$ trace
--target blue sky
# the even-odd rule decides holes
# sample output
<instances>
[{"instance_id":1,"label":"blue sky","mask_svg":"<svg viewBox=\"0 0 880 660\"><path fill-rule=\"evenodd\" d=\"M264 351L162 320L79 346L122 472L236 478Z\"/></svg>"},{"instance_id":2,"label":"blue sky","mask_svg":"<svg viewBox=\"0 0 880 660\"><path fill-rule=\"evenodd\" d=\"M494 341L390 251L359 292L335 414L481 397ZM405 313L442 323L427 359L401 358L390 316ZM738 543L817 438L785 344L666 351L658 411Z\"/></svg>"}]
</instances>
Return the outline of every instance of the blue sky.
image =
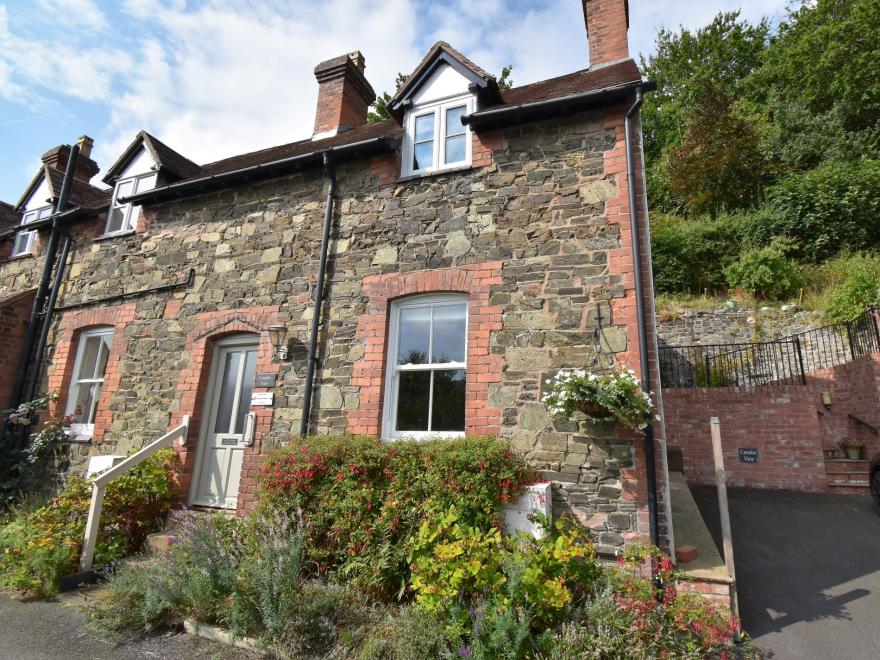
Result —
<instances>
[{"instance_id":1,"label":"blue sky","mask_svg":"<svg viewBox=\"0 0 880 660\"><path fill-rule=\"evenodd\" d=\"M71 143L84 133L96 139L94 157L105 171L140 129L146 129L191 159L201 163L310 136L317 92L312 70L319 61L359 48L366 56L366 75L377 91L391 89L397 71L409 72L435 40L446 40L488 71L498 71L506 64L514 64L513 81L520 85L587 67L587 47L580 0L117 0L0 0L0 199L15 203L37 169L40 154L56 144ZM649 53L659 27L701 26L719 11L740 8L746 18L780 17L786 0L729 1L725 0L630 0L630 44L632 53Z\"/></svg>"}]
</instances>

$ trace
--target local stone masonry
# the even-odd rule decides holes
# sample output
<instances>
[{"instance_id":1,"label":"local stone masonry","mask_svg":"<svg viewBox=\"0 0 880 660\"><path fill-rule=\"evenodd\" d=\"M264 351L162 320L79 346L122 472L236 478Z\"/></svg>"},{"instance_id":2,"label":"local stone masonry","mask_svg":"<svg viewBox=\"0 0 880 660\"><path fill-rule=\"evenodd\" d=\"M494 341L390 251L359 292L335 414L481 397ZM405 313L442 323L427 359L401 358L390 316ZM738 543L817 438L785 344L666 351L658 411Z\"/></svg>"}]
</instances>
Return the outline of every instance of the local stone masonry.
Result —
<instances>
[{"instance_id":1,"label":"local stone masonry","mask_svg":"<svg viewBox=\"0 0 880 660\"><path fill-rule=\"evenodd\" d=\"M68 470L81 471L87 455L130 452L157 438L189 415L192 432L180 452L178 485L183 503L249 510L254 504L260 455L298 435L305 396L311 322L321 299L309 432L360 433L390 438L492 434L502 436L553 485L555 514L573 513L592 530L601 552L610 554L629 540L649 535L644 438L615 426L553 421L540 401L544 381L561 368L625 365L639 370L640 349L654 357L653 337L639 347L633 269L643 267L646 303L653 304L646 262L633 262L623 118L643 81L626 48L627 16L625 0L584 0L592 59L589 69L501 93L494 78L442 41L433 47L390 104L392 119L367 125L366 109L373 96L360 52L318 65L320 92L314 138L199 166L143 131L103 178L110 191L94 186L87 166L77 181L79 192L61 221L74 242L52 321L48 350L38 372L41 389L60 393L51 414L75 416ZM0 326L16 342L43 268L51 229L39 212L58 197L68 149L55 148L6 222L0 277L0 312L20 322ZM330 178L334 183L324 291L316 291ZM641 201L644 184L635 122L635 179ZM271 341L280 331L290 356L280 359ZM80 159L88 165L91 140L83 140ZM648 221L638 208L643 239Z\"/></svg>"}]
</instances>

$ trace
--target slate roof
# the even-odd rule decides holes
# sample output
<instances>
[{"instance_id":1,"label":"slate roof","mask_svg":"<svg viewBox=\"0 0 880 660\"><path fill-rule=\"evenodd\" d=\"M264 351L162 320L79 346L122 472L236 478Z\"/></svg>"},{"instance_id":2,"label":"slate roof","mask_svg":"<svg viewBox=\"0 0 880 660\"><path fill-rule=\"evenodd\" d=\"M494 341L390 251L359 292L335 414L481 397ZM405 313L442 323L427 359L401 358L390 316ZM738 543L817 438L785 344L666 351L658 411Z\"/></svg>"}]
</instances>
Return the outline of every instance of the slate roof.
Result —
<instances>
[{"instance_id":1,"label":"slate roof","mask_svg":"<svg viewBox=\"0 0 880 660\"><path fill-rule=\"evenodd\" d=\"M109 185L113 185L119 172L124 168L142 143L161 169L179 179L187 178L196 174L200 171L200 166L188 159L149 133L141 130L135 138L104 176L103 181Z\"/></svg>"},{"instance_id":2,"label":"slate roof","mask_svg":"<svg viewBox=\"0 0 880 660\"><path fill-rule=\"evenodd\" d=\"M108 205L112 196L112 190L103 190L75 178L71 186L68 199L68 207L82 206L87 207L94 207L102 205ZM64 177L64 172L42 163L39 169L19 201L16 207L20 209L27 201L30 196L39 185L43 177L47 178L51 196L53 200L60 194Z\"/></svg>"},{"instance_id":3,"label":"slate roof","mask_svg":"<svg viewBox=\"0 0 880 660\"><path fill-rule=\"evenodd\" d=\"M14 207L6 202L0 201L0 232L13 228L19 225L21 220L20 214L16 212Z\"/></svg>"}]
</instances>

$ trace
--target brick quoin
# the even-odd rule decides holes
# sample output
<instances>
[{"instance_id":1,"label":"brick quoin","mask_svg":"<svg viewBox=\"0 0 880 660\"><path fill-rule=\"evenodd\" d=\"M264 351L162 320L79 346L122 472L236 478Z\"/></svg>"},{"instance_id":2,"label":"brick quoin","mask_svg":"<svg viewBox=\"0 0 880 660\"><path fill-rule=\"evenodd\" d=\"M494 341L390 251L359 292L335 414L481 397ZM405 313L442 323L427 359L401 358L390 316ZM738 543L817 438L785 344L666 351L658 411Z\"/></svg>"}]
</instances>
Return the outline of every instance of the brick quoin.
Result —
<instances>
[{"instance_id":1,"label":"brick quoin","mask_svg":"<svg viewBox=\"0 0 880 660\"><path fill-rule=\"evenodd\" d=\"M113 396L119 389L121 377L120 363L128 348L128 339L125 333L126 326L134 320L136 307L135 303L92 309L85 309L62 312L57 333L57 339L47 379L47 391L59 393L58 401L49 404L48 414L53 417L61 416L65 409L77 351L79 337L84 330L110 326L114 328L111 348L106 367L100 398L96 409L92 439L93 444L98 445L102 443L105 434L112 424L112 412L109 406Z\"/></svg>"},{"instance_id":2,"label":"brick quoin","mask_svg":"<svg viewBox=\"0 0 880 660\"><path fill-rule=\"evenodd\" d=\"M177 386L180 402L178 410L172 414L170 428L178 426L185 415L190 415L190 426L185 445L174 447L178 457L175 478L175 489L181 501L186 501L189 493L196 458L201 427L205 393L210 373L213 344L216 340L236 334L253 334L259 342L256 366L257 373L278 373L279 365L271 359L273 351L267 328L278 322L279 305L200 313L196 317L196 325L186 336L185 351L189 357L189 364L181 370ZM258 406L251 411L257 414L253 446L245 447L238 500L238 514L242 515L255 507L256 483L262 444L262 436L270 430L273 420L274 406ZM177 313L172 300L166 305L165 314ZM267 392L271 389L254 387L254 392Z\"/></svg>"},{"instance_id":3,"label":"brick quoin","mask_svg":"<svg viewBox=\"0 0 880 660\"><path fill-rule=\"evenodd\" d=\"M502 284L500 261L448 269L369 276L363 282L364 294L369 297L367 312L358 320L357 337L365 343L364 355L353 367L352 384L360 388L360 408L348 415L348 428L354 434L380 435L386 371L385 361L390 303L407 296L440 293L468 293L468 341L465 428L467 435L495 435L501 431L501 409L488 406L489 386L502 380L503 356L490 353L490 335L502 327L502 307L488 305L491 287Z\"/></svg>"},{"instance_id":4,"label":"brick quoin","mask_svg":"<svg viewBox=\"0 0 880 660\"><path fill-rule=\"evenodd\" d=\"M9 403L27 328L26 324L32 308L35 291L30 291L11 295L0 301L0 410L5 409ZM4 418L0 417L0 423Z\"/></svg>"}]
</instances>

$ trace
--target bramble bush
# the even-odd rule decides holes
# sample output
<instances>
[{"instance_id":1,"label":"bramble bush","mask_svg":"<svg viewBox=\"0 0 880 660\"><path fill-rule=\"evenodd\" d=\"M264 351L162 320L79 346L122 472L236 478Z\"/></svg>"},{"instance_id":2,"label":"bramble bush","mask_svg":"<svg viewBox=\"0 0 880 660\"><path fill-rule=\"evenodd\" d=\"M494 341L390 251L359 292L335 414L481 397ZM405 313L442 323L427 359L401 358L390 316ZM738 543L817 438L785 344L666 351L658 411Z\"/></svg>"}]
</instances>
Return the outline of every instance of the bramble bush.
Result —
<instances>
[{"instance_id":1,"label":"bramble bush","mask_svg":"<svg viewBox=\"0 0 880 660\"><path fill-rule=\"evenodd\" d=\"M406 441L388 443L374 438L350 436L309 437L269 454L260 473L260 498L263 505L280 508L300 507L307 533L305 559L316 564L321 574L329 572L355 584L371 595L387 598L403 597L409 578L406 544L423 522L442 515L454 505L462 524L485 531L497 526L503 505L516 499L535 478L531 470L500 440L489 438L468 438L422 442Z\"/></svg>"},{"instance_id":2,"label":"bramble bush","mask_svg":"<svg viewBox=\"0 0 880 660\"><path fill-rule=\"evenodd\" d=\"M57 591L59 578L77 569L90 502L91 490L89 481L73 476L63 491L44 505L31 511L12 509L0 528L0 589L21 595L46 596ZM170 507L173 496L172 487L171 462L175 455L170 449L158 452L125 475L111 481L107 486L95 554L94 566L99 567L140 549L149 533L157 529Z\"/></svg>"},{"instance_id":3,"label":"bramble bush","mask_svg":"<svg viewBox=\"0 0 880 660\"><path fill-rule=\"evenodd\" d=\"M724 273L731 288L740 289L760 300L779 300L796 293L802 282L797 263L787 256L791 243L784 239L774 239L769 246L748 250L741 255L739 260L727 267Z\"/></svg>"}]
</instances>

